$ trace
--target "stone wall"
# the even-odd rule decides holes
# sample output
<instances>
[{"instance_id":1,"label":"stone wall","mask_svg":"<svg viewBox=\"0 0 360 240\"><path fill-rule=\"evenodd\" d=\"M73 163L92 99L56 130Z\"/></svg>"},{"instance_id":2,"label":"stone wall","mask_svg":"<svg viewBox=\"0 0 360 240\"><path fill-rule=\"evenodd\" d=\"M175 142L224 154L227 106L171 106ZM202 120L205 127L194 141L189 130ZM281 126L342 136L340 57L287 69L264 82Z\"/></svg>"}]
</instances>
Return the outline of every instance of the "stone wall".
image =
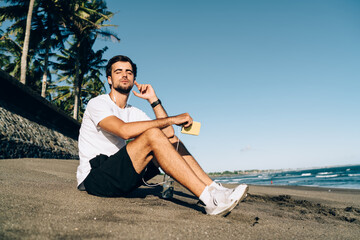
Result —
<instances>
[{"instance_id":1,"label":"stone wall","mask_svg":"<svg viewBox=\"0 0 360 240\"><path fill-rule=\"evenodd\" d=\"M78 159L77 137L78 135L80 124L76 121L68 116L61 110L51 104L29 88L7 74L0 70L0 159L17 158L47 158L70 159Z\"/></svg>"}]
</instances>

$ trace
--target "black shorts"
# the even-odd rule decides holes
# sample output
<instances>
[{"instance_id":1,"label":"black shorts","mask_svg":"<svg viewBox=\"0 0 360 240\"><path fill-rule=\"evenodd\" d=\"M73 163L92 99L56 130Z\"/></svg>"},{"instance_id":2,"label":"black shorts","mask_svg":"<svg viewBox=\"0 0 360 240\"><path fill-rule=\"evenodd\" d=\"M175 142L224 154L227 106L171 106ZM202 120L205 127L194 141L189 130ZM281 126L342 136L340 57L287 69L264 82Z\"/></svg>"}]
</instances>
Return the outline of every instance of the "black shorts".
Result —
<instances>
[{"instance_id":1,"label":"black shorts","mask_svg":"<svg viewBox=\"0 0 360 240\"><path fill-rule=\"evenodd\" d=\"M160 173L159 169L151 161L145 169L139 175L135 170L128 154L125 146L116 153L110 157L101 154L90 160L91 168L92 168L89 174L83 182L85 189L89 194L105 197L116 197L123 196L137 188L143 184L143 178L146 181L152 178Z\"/></svg>"}]
</instances>

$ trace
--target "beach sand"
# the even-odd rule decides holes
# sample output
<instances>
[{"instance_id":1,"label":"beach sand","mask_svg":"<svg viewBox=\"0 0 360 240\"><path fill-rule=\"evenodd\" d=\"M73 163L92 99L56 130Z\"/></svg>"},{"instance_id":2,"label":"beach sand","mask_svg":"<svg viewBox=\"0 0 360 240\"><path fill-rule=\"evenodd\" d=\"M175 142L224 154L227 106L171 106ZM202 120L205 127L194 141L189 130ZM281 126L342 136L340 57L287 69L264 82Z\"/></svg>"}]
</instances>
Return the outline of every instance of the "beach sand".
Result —
<instances>
[{"instance_id":1,"label":"beach sand","mask_svg":"<svg viewBox=\"0 0 360 240\"><path fill-rule=\"evenodd\" d=\"M176 183L173 200L164 200L159 198L161 187L141 187L126 198L100 198L77 190L75 177L78 160L32 159L12 159L10 160L0 160L0 239L165 239L360 239L360 191L335 189L300 187L250 186L249 196L226 217L214 216L207 216L196 198L188 191ZM150 182L161 181L163 177L159 176Z\"/></svg>"}]
</instances>

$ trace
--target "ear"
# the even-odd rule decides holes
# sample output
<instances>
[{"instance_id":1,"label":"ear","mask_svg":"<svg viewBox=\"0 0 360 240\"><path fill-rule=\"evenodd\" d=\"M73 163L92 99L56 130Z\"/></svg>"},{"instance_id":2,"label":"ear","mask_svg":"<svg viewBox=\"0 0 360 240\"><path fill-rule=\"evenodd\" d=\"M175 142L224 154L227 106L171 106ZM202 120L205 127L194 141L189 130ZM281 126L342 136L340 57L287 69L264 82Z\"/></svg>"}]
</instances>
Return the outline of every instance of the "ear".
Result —
<instances>
[{"instance_id":1,"label":"ear","mask_svg":"<svg viewBox=\"0 0 360 240\"><path fill-rule=\"evenodd\" d=\"M109 84L112 85L112 83L111 76L108 76L107 79Z\"/></svg>"}]
</instances>

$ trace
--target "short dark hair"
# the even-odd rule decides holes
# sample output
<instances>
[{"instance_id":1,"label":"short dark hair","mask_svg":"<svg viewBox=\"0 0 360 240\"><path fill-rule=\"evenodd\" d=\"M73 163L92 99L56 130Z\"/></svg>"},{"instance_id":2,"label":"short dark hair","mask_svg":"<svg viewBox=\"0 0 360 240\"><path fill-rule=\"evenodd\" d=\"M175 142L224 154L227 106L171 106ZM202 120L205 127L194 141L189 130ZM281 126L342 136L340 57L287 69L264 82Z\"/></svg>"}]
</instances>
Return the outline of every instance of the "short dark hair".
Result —
<instances>
[{"instance_id":1,"label":"short dark hair","mask_svg":"<svg viewBox=\"0 0 360 240\"><path fill-rule=\"evenodd\" d=\"M134 76L135 79L137 75L137 68L136 64L132 62L132 61L129 57L121 55L119 55L112 57L108 62L106 68L106 77L111 76L112 65L117 62L129 62L131 64Z\"/></svg>"}]
</instances>

